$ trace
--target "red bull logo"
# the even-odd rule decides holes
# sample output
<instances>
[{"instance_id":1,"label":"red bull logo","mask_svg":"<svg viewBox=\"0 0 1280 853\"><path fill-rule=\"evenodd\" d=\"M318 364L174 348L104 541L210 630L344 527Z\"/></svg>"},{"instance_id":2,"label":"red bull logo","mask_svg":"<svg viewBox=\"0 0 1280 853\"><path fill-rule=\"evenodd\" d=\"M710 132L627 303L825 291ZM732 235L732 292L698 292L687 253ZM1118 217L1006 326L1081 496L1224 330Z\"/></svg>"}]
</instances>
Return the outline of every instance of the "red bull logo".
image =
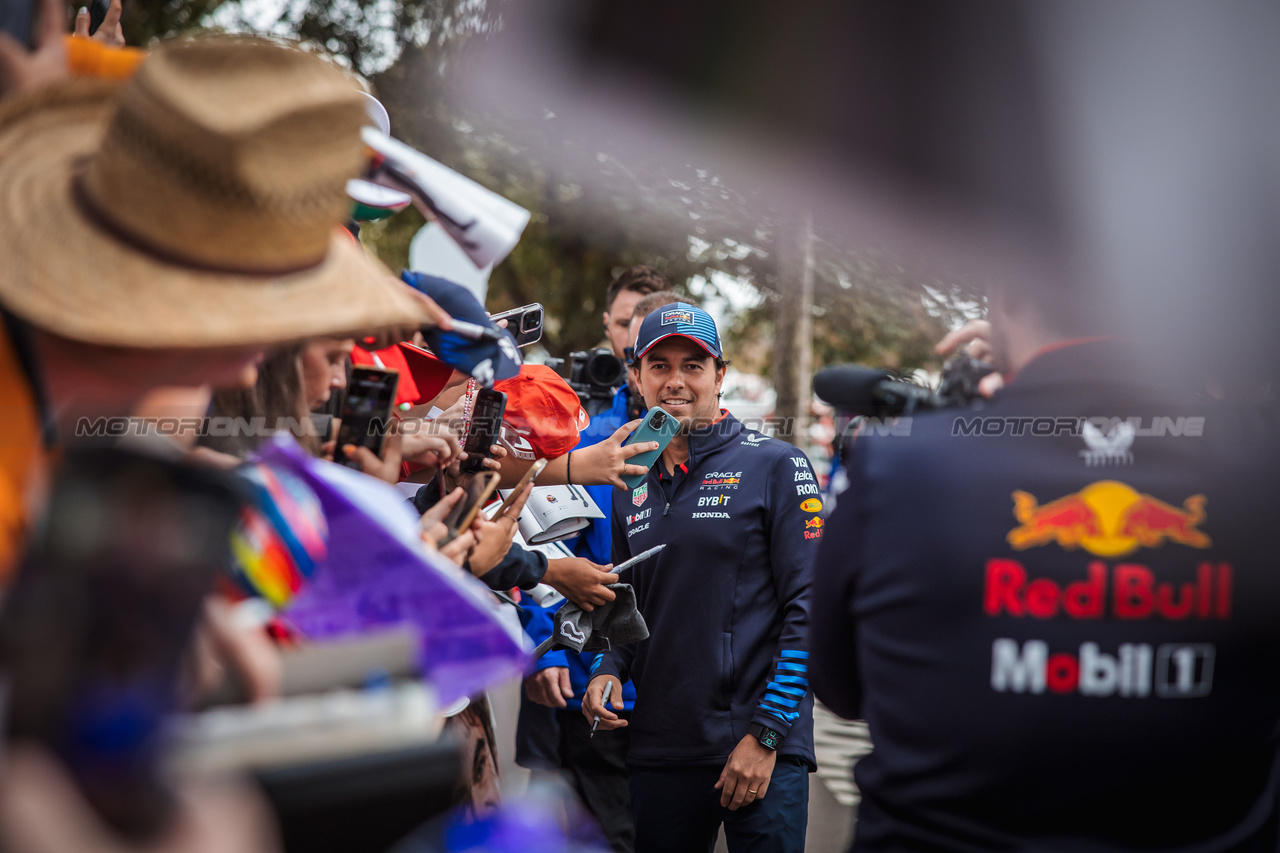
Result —
<instances>
[{"instance_id":1,"label":"red bull logo","mask_svg":"<svg viewBox=\"0 0 1280 853\"><path fill-rule=\"evenodd\" d=\"M806 519L805 524L804 538L809 539L814 539L821 538L824 525L824 520L820 517Z\"/></svg>"},{"instance_id":2,"label":"red bull logo","mask_svg":"<svg viewBox=\"0 0 1280 853\"><path fill-rule=\"evenodd\" d=\"M1144 547L1157 547L1167 540L1195 548L1208 548L1211 539L1196 527L1205 520L1205 495L1197 494L1185 499L1181 508L1164 502L1118 481L1107 480L1093 483L1078 492L1041 505L1033 495L1022 491L1013 491L1014 515L1020 525L1009 532L1006 539L1016 551L1053 543L1069 550L1080 548L1100 557L1120 557Z\"/></svg>"}]
</instances>

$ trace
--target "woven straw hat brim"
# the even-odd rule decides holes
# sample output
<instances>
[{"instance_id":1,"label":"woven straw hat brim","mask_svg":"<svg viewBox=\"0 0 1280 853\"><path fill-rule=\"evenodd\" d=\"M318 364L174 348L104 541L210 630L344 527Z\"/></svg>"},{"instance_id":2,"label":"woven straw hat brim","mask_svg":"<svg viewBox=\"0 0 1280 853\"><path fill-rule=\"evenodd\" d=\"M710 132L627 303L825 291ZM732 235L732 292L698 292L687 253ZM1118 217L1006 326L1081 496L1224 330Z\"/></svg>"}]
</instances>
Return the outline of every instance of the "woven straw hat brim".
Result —
<instances>
[{"instance_id":1,"label":"woven straw hat brim","mask_svg":"<svg viewBox=\"0 0 1280 853\"><path fill-rule=\"evenodd\" d=\"M72 178L80 162L96 150L113 107L115 87L96 82L78 81L52 87L0 120L0 301L8 310L39 327L69 339L95 344L149 348L197 348L268 344L316 336L425 323L430 319L423 305L384 266L367 256L359 245L335 228L328 255L320 265L299 273L275 277L226 274L165 262L123 243L86 218L73 197Z\"/></svg>"}]
</instances>

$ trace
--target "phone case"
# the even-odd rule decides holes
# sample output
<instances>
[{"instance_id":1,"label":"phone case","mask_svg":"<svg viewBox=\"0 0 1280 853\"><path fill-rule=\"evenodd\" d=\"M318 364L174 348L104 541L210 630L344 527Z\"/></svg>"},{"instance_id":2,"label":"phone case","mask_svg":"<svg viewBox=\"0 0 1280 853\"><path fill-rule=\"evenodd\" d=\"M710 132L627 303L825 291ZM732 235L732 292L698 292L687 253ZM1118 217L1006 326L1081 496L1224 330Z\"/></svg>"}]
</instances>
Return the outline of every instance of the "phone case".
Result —
<instances>
[{"instance_id":1,"label":"phone case","mask_svg":"<svg viewBox=\"0 0 1280 853\"><path fill-rule=\"evenodd\" d=\"M650 469L679 429L679 422L660 407L654 407L648 411L642 423L623 446L639 442L656 441L660 444L658 448L635 456L628 460L629 465L641 465ZM644 481L646 474L624 476L622 480L629 489L635 489ZM655 416L660 414L662 418L656 418L660 425L654 426Z\"/></svg>"},{"instance_id":2,"label":"phone case","mask_svg":"<svg viewBox=\"0 0 1280 853\"><path fill-rule=\"evenodd\" d=\"M497 442L500 436L502 419L504 418L507 398L505 393L483 388L477 395L471 422L463 443L463 448L468 455L461 468L463 473L473 474L484 470L483 461L490 456L490 447Z\"/></svg>"}]
</instances>

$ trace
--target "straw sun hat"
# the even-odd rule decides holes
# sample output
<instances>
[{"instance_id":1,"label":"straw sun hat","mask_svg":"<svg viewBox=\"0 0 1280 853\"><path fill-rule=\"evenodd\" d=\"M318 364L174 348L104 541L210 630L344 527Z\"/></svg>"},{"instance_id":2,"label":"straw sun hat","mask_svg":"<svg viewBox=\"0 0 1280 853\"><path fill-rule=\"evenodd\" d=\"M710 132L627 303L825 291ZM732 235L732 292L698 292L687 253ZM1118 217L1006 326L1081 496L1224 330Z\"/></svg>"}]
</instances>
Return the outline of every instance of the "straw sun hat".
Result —
<instances>
[{"instance_id":1,"label":"straw sun hat","mask_svg":"<svg viewBox=\"0 0 1280 853\"><path fill-rule=\"evenodd\" d=\"M360 172L364 157L359 131L367 119L362 95L335 67L298 50L258 39L220 38L170 43L155 50L130 82L67 81L0 104L0 305L37 326L66 338L98 344L148 348L241 346L429 321L428 307L338 227L349 207L344 184Z\"/></svg>"}]
</instances>

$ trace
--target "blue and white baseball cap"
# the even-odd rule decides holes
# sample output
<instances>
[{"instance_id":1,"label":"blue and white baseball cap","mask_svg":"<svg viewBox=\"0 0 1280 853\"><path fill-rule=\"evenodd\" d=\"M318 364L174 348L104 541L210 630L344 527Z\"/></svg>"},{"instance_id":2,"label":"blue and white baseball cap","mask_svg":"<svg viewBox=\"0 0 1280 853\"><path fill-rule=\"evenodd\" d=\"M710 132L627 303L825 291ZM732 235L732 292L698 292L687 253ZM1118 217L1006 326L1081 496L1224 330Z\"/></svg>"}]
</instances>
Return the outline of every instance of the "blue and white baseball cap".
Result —
<instances>
[{"instance_id":1,"label":"blue and white baseball cap","mask_svg":"<svg viewBox=\"0 0 1280 853\"><path fill-rule=\"evenodd\" d=\"M637 335L633 358L637 362L659 341L674 336L681 336L691 339L715 358L722 357L720 340L714 320L703 309L687 303L680 302L660 307L649 314L643 320Z\"/></svg>"}]
</instances>

